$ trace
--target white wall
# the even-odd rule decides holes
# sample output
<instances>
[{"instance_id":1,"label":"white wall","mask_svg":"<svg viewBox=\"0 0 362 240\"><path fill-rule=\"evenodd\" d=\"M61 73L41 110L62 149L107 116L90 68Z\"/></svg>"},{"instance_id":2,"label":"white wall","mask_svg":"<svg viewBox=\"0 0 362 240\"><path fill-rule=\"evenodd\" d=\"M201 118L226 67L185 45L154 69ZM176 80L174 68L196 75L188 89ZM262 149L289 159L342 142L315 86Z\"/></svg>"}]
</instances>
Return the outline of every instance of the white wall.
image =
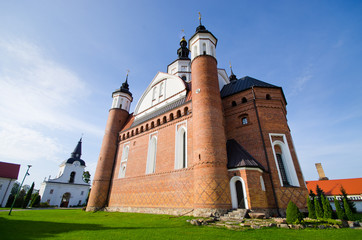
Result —
<instances>
[{"instance_id":1,"label":"white wall","mask_svg":"<svg viewBox=\"0 0 362 240\"><path fill-rule=\"evenodd\" d=\"M9 196L11 192L13 186L16 180L17 179L1 178L0 176L0 207L5 207L6 204Z\"/></svg>"}]
</instances>

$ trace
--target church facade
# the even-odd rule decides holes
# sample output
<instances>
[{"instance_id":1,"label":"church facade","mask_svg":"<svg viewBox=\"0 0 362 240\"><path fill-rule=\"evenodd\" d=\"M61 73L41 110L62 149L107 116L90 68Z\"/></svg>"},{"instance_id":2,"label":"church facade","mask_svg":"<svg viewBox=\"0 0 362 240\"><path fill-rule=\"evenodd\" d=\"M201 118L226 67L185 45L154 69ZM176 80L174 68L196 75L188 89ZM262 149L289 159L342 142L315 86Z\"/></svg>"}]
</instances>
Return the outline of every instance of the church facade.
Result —
<instances>
[{"instance_id":1,"label":"church facade","mask_svg":"<svg viewBox=\"0 0 362 240\"><path fill-rule=\"evenodd\" d=\"M265 212L270 215L284 215L288 203L291 199L300 208L306 208L307 191L286 118L286 101L282 88L247 76L239 79L232 73L229 77L224 69L218 69L216 54L217 38L200 23L195 33L188 42L183 37L178 50L178 59L169 64L167 73L158 72L137 103L133 114L129 113L130 104L133 100L127 80L112 94L113 102L109 114L97 167L87 208L88 211L100 210L176 214L186 214L201 216L225 212L231 209L242 208Z\"/></svg>"},{"instance_id":2,"label":"church facade","mask_svg":"<svg viewBox=\"0 0 362 240\"><path fill-rule=\"evenodd\" d=\"M87 199L90 186L90 184L83 180L83 173L86 166L84 160L81 159L82 151L81 152L82 143L81 138L76 147L72 153L70 158L60 164L59 172L57 177L53 179L44 180L39 191L39 195L41 196L41 202L46 202L50 205L55 206L62 207L79 206L85 204Z\"/></svg>"}]
</instances>

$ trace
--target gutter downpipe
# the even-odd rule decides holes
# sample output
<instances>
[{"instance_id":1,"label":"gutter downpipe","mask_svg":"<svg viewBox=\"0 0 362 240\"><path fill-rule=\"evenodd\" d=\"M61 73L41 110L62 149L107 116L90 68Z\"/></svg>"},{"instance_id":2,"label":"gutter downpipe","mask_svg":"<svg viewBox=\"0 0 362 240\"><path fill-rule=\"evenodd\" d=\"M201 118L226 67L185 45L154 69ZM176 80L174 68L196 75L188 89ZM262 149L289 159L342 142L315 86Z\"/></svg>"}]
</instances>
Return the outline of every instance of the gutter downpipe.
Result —
<instances>
[{"instance_id":1,"label":"gutter downpipe","mask_svg":"<svg viewBox=\"0 0 362 240\"><path fill-rule=\"evenodd\" d=\"M278 199L277 199L274 186L272 177L272 173L270 169L269 159L268 158L265 142L262 131L260 120L258 112L256 105L256 99L254 90L252 85L252 89L254 108L255 108L258 124L259 129L262 140L264 152L265 154L270 179L272 188L273 194L275 200L277 213L280 218L281 215L279 209L278 203Z\"/></svg>"}]
</instances>

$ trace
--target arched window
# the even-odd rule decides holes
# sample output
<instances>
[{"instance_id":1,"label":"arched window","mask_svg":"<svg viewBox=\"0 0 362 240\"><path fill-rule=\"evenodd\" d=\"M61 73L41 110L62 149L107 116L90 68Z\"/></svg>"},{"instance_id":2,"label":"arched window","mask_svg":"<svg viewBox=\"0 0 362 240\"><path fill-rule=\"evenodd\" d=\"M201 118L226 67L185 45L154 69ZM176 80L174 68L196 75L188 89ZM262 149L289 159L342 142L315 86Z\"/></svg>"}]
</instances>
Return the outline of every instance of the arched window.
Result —
<instances>
[{"instance_id":1,"label":"arched window","mask_svg":"<svg viewBox=\"0 0 362 240\"><path fill-rule=\"evenodd\" d=\"M167 123L167 117L165 115L163 118L163 123Z\"/></svg>"},{"instance_id":2,"label":"arched window","mask_svg":"<svg viewBox=\"0 0 362 240\"><path fill-rule=\"evenodd\" d=\"M172 112L169 116L169 120L171 121L175 118L174 117Z\"/></svg>"},{"instance_id":3,"label":"arched window","mask_svg":"<svg viewBox=\"0 0 362 240\"><path fill-rule=\"evenodd\" d=\"M120 99L120 104L119 108L123 109L122 108L122 106L123 98Z\"/></svg>"},{"instance_id":4,"label":"arched window","mask_svg":"<svg viewBox=\"0 0 362 240\"><path fill-rule=\"evenodd\" d=\"M161 125L161 123L160 119L157 119L157 126Z\"/></svg>"},{"instance_id":5,"label":"arched window","mask_svg":"<svg viewBox=\"0 0 362 240\"><path fill-rule=\"evenodd\" d=\"M127 139L126 138L125 134L123 134L123 140Z\"/></svg>"},{"instance_id":6,"label":"arched window","mask_svg":"<svg viewBox=\"0 0 362 240\"><path fill-rule=\"evenodd\" d=\"M147 162L146 170L146 174L154 173L155 171L156 161L157 143L157 138L156 136L152 136L149 141L148 151Z\"/></svg>"},{"instance_id":7,"label":"arched window","mask_svg":"<svg viewBox=\"0 0 362 240\"><path fill-rule=\"evenodd\" d=\"M186 76L184 75L180 77L182 78L181 79L185 81L187 80Z\"/></svg>"},{"instance_id":8,"label":"arched window","mask_svg":"<svg viewBox=\"0 0 362 240\"><path fill-rule=\"evenodd\" d=\"M131 131L131 136L134 136L134 130Z\"/></svg>"},{"instance_id":9,"label":"arched window","mask_svg":"<svg viewBox=\"0 0 362 240\"><path fill-rule=\"evenodd\" d=\"M188 107L185 107L184 110L184 115L188 115L189 114L188 109Z\"/></svg>"},{"instance_id":10,"label":"arched window","mask_svg":"<svg viewBox=\"0 0 362 240\"><path fill-rule=\"evenodd\" d=\"M180 127L177 133L176 138L175 160L175 169L187 168L187 135L186 128L184 127Z\"/></svg>"},{"instance_id":11,"label":"arched window","mask_svg":"<svg viewBox=\"0 0 362 240\"><path fill-rule=\"evenodd\" d=\"M164 82L161 82L160 85L159 97L162 97L163 96L164 88Z\"/></svg>"},{"instance_id":12,"label":"arched window","mask_svg":"<svg viewBox=\"0 0 362 240\"><path fill-rule=\"evenodd\" d=\"M149 128L149 125L147 123L145 128L146 132Z\"/></svg>"},{"instance_id":13,"label":"arched window","mask_svg":"<svg viewBox=\"0 0 362 240\"><path fill-rule=\"evenodd\" d=\"M238 106L237 105L235 101L232 101L232 107Z\"/></svg>"},{"instance_id":14,"label":"arched window","mask_svg":"<svg viewBox=\"0 0 362 240\"><path fill-rule=\"evenodd\" d=\"M247 101L247 100L244 96L242 99L242 103L246 103Z\"/></svg>"},{"instance_id":15,"label":"arched window","mask_svg":"<svg viewBox=\"0 0 362 240\"><path fill-rule=\"evenodd\" d=\"M129 151L129 147L128 145L124 145L122 154L120 167L119 174L119 178L121 178L125 177L126 168L128 157Z\"/></svg>"},{"instance_id":16,"label":"arched window","mask_svg":"<svg viewBox=\"0 0 362 240\"><path fill-rule=\"evenodd\" d=\"M177 112L177 118L180 118L181 116L181 111L179 109Z\"/></svg>"},{"instance_id":17,"label":"arched window","mask_svg":"<svg viewBox=\"0 0 362 240\"><path fill-rule=\"evenodd\" d=\"M127 138L131 137L130 136L130 133L128 131L127 133Z\"/></svg>"},{"instance_id":18,"label":"arched window","mask_svg":"<svg viewBox=\"0 0 362 240\"><path fill-rule=\"evenodd\" d=\"M202 47L203 51L203 55L206 55L206 43L203 43Z\"/></svg>"},{"instance_id":19,"label":"arched window","mask_svg":"<svg viewBox=\"0 0 362 240\"><path fill-rule=\"evenodd\" d=\"M153 95L152 100L154 100L156 99L157 91L157 87L156 85L153 89L153 93L152 97Z\"/></svg>"},{"instance_id":20,"label":"arched window","mask_svg":"<svg viewBox=\"0 0 362 240\"><path fill-rule=\"evenodd\" d=\"M151 125L151 129L154 128L154 122L152 120Z\"/></svg>"},{"instance_id":21,"label":"arched window","mask_svg":"<svg viewBox=\"0 0 362 240\"><path fill-rule=\"evenodd\" d=\"M198 55L197 49L197 45L194 45L192 54L194 58L195 57Z\"/></svg>"},{"instance_id":22,"label":"arched window","mask_svg":"<svg viewBox=\"0 0 362 240\"><path fill-rule=\"evenodd\" d=\"M139 132L138 127L136 130L136 136Z\"/></svg>"},{"instance_id":23,"label":"arched window","mask_svg":"<svg viewBox=\"0 0 362 240\"><path fill-rule=\"evenodd\" d=\"M265 186L265 184L262 176L260 176L260 182L262 191L266 191Z\"/></svg>"},{"instance_id":24,"label":"arched window","mask_svg":"<svg viewBox=\"0 0 362 240\"><path fill-rule=\"evenodd\" d=\"M211 55L215 57L214 46L212 44L210 50L211 48Z\"/></svg>"},{"instance_id":25,"label":"arched window","mask_svg":"<svg viewBox=\"0 0 362 240\"><path fill-rule=\"evenodd\" d=\"M282 186L295 186L300 187L297 175L295 170L294 165L286 139L284 134L279 134L276 136L283 136L283 141L277 140L276 140L272 143L274 156L277 167L278 173L280 180Z\"/></svg>"},{"instance_id":26,"label":"arched window","mask_svg":"<svg viewBox=\"0 0 362 240\"><path fill-rule=\"evenodd\" d=\"M74 183L76 172L72 171L74 172L71 172L70 176L69 183Z\"/></svg>"},{"instance_id":27,"label":"arched window","mask_svg":"<svg viewBox=\"0 0 362 240\"><path fill-rule=\"evenodd\" d=\"M266 94L266 100L271 100L271 98L270 94Z\"/></svg>"}]
</instances>

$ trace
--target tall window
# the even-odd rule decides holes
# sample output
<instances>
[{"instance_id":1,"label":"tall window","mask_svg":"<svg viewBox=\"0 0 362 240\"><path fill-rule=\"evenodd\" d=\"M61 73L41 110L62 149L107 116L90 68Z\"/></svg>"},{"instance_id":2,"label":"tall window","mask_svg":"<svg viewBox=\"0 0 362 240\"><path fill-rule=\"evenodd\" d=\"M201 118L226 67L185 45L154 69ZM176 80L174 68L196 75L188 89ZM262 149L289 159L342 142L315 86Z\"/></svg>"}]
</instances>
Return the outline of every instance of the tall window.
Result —
<instances>
[{"instance_id":1,"label":"tall window","mask_svg":"<svg viewBox=\"0 0 362 240\"><path fill-rule=\"evenodd\" d=\"M206 43L203 43L203 55L206 55Z\"/></svg>"},{"instance_id":2,"label":"tall window","mask_svg":"<svg viewBox=\"0 0 362 240\"><path fill-rule=\"evenodd\" d=\"M184 127L180 127L177 133L176 138L175 160L175 169L187 168L187 135L186 128Z\"/></svg>"},{"instance_id":3,"label":"tall window","mask_svg":"<svg viewBox=\"0 0 362 240\"><path fill-rule=\"evenodd\" d=\"M128 159L129 147L128 145L124 145L122 154L120 167L119 174L119 178L123 178L125 177L127 161Z\"/></svg>"},{"instance_id":4,"label":"tall window","mask_svg":"<svg viewBox=\"0 0 362 240\"><path fill-rule=\"evenodd\" d=\"M276 153L276 156L277 160L280 173L282 181L284 186L286 186L290 185L288 179L286 172L286 171L283 160L282 155L281 153Z\"/></svg>"},{"instance_id":5,"label":"tall window","mask_svg":"<svg viewBox=\"0 0 362 240\"><path fill-rule=\"evenodd\" d=\"M74 179L75 179L76 172L73 171L72 173L71 171L69 183L74 183Z\"/></svg>"},{"instance_id":6,"label":"tall window","mask_svg":"<svg viewBox=\"0 0 362 240\"><path fill-rule=\"evenodd\" d=\"M160 99L163 95L164 91L164 82L161 82L160 84L159 97Z\"/></svg>"},{"instance_id":7,"label":"tall window","mask_svg":"<svg viewBox=\"0 0 362 240\"><path fill-rule=\"evenodd\" d=\"M147 163L146 170L146 174L154 173L155 171L156 161L157 143L157 137L155 136L151 136L149 141L148 152Z\"/></svg>"}]
</instances>

